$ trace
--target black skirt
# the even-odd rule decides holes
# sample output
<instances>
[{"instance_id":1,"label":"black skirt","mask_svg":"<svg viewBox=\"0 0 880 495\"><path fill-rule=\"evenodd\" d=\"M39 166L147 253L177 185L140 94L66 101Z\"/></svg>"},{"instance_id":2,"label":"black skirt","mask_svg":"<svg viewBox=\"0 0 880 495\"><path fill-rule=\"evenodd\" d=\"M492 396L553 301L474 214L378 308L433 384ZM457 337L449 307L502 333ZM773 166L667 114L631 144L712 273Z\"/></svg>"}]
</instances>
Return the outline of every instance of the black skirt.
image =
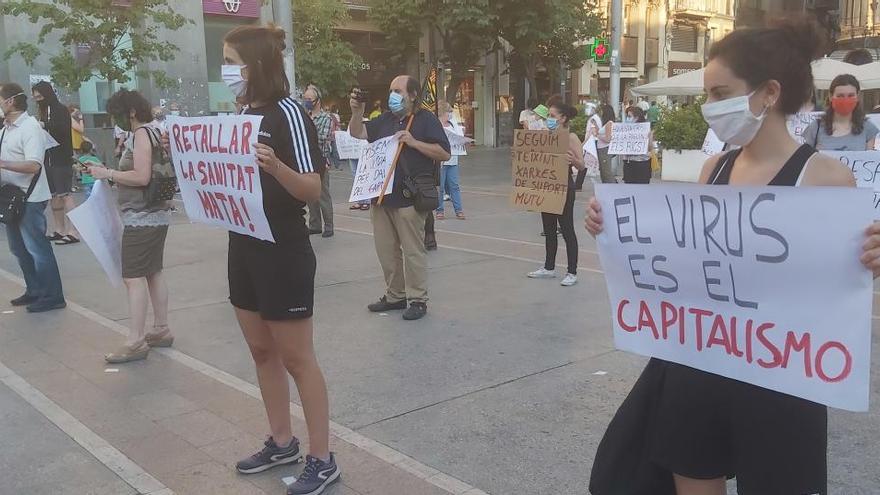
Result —
<instances>
[{"instance_id":1,"label":"black skirt","mask_svg":"<svg viewBox=\"0 0 880 495\"><path fill-rule=\"evenodd\" d=\"M696 479L736 478L739 495L795 495L827 493L827 410L825 406L728 378L657 359L652 359L613 419L599 447L593 468L590 490L595 495L675 495L672 473Z\"/></svg>"}]
</instances>

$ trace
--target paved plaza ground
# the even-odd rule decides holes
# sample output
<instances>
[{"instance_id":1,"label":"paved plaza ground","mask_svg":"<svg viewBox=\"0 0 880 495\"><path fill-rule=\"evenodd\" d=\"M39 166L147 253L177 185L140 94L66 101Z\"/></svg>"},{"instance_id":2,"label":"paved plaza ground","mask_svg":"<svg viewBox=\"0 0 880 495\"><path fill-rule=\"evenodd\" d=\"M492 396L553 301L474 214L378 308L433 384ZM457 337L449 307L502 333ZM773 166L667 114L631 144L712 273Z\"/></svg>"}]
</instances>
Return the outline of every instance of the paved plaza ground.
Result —
<instances>
[{"instance_id":1,"label":"paved plaza ground","mask_svg":"<svg viewBox=\"0 0 880 495\"><path fill-rule=\"evenodd\" d=\"M318 354L329 385L334 450L343 471L342 483L325 493L336 495L586 494L593 457L606 426L643 367L646 359L613 350L609 306L595 244L580 224L589 188L578 196L576 225L580 243L579 285L564 289L557 280L529 280L524 275L543 263L544 249L539 215L509 208L510 165L507 151L476 149L461 164L466 221L448 219L437 223L439 250L430 254L429 316L418 322L404 322L398 314L369 314L365 306L383 294L384 285L372 241L369 213L348 211L347 198L351 182L348 172L332 172L332 188L336 207L335 238L311 238L318 258L315 329ZM0 495L235 494L282 494L282 478L297 474L301 465L246 477L234 473L234 461L257 450L268 432L252 362L227 299L226 232L191 223L180 213L169 232L164 261L171 298L170 324L177 337L174 349L153 352L145 362L106 367L101 356L118 346L128 320L124 289L113 289L85 245L56 247L69 304L66 310L36 315L0 303ZM871 413L829 412L829 473L832 495L875 495L880 493L880 366L874 358ZM5 248L0 255L0 302L21 295L20 269ZM874 356L880 356L880 317L874 317ZM295 434L306 436L299 408L293 407ZM561 242L557 260L564 265L565 245Z\"/></svg>"}]
</instances>

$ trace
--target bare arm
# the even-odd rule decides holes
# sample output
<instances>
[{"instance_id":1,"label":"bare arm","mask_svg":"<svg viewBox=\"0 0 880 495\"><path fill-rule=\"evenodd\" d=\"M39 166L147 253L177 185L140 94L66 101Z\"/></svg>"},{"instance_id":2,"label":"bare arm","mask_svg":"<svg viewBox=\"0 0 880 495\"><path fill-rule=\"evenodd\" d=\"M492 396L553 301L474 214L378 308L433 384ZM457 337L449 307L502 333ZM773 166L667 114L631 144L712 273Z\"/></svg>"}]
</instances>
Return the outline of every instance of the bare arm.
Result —
<instances>
[{"instance_id":1,"label":"bare arm","mask_svg":"<svg viewBox=\"0 0 880 495\"><path fill-rule=\"evenodd\" d=\"M354 138L366 140L368 138L366 129L363 123L363 119L365 108L365 104L352 97L350 100L350 106L352 111L352 115L349 122L348 131L350 135Z\"/></svg>"},{"instance_id":2,"label":"bare arm","mask_svg":"<svg viewBox=\"0 0 880 495\"><path fill-rule=\"evenodd\" d=\"M609 121L603 126L602 131L597 134L602 140L606 142L610 142L612 138L612 122Z\"/></svg>"},{"instance_id":3,"label":"bare arm","mask_svg":"<svg viewBox=\"0 0 880 495\"><path fill-rule=\"evenodd\" d=\"M570 132L570 138L569 149L567 153L570 165L574 166L579 171L585 169L582 144L576 134Z\"/></svg>"},{"instance_id":4,"label":"bare arm","mask_svg":"<svg viewBox=\"0 0 880 495\"><path fill-rule=\"evenodd\" d=\"M11 171L26 174L34 174L41 169L40 163L36 161L26 160L24 161L0 161L0 168Z\"/></svg>"},{"instance_id":5,"label":"bare arm","mask_svg":"<svg viewBox=\"0 0 880 495\"><path fill-rule=\"evenodd\" d=\"M152 176L152 156L153 148L146 129L141 128L136 131L134 137L133 159L134 163L133 169L128 171L120 171L107 168L103 166L95 166L89 167L89 171L92 176L97 179L110 179L119 184L134 187L143 187L149 184Z\"/></svg>"},{"instance_id":6,"label":"bare arm","mask_svg":"<svg viewBox=\"0 0 880 495\"><path fill-rule=\"evenodd\" d=\"M451 157L450 152L446 151L440 144L432 143L427 143L417 140L407 131L398 131L398 135L403 143L421 153L432 160L440 162L448 161Z\"/></svg>"},{"instance_id":7,"label":"bare arm","mask_svg":"<svg viewBox=\"0 0 880 495\"><path fill-rule=\"evenodd\" d=\"M72 116L71 119L71 128L81 133L84 133L84 123L82 119L77 119Z\"/></svg>"}]
</instances>

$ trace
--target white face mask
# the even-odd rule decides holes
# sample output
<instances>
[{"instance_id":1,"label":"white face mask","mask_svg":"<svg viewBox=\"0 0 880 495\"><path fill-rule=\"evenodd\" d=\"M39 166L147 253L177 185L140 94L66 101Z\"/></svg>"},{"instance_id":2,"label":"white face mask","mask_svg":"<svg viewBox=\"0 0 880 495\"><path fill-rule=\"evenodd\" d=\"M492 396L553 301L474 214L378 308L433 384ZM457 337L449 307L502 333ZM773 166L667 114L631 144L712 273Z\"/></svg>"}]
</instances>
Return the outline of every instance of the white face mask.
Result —
<instances>
[{"instance_id":1,"label":"white face mask","mask_svg":"<svg viewBox=\"0 0 880 495\"><path fill-rule=\"evenodd\" d=\"M766 116L768 108L764 108L761 114L756 117L750 110L750 97L756 93L754 91L750 94L710 103L703 104L701 108L705 120L721 141L732 145L745 146L751 142L759 131Z\"/></svg>"},{"instance_id":2,"label":"white face mask","mask_svg":"<svg viewBox=\"0 0 880 495\"><path fill-rule=\"evenodd\" d=\"M240 97L244 95L247 87L247 81L241 76L242 70L247 66L243 65L227 65L225 64L221 66L221 77L223 81L230 89L236 97Z\"/></svg>"}]
</instances>

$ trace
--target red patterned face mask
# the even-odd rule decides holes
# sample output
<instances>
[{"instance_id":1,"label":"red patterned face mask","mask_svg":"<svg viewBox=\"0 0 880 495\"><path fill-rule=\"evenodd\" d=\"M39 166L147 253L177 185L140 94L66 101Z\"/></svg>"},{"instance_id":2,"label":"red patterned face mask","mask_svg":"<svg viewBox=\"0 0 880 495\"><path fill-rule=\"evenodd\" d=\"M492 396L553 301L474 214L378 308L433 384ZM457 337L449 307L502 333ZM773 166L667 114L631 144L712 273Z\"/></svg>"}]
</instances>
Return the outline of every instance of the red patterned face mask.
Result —
<instances>
[{"instance_id":1,"label":"red patterned face mask","mask_svg":"<svg viewBox=\"0 0 880 495\"><path fill-rule=\"evenodd\" d=\"M836 114L847 116L852 114L859 102L857 97L833 97L831 100L831 104L833 109Z\"/></svg>"}]
</instances>

